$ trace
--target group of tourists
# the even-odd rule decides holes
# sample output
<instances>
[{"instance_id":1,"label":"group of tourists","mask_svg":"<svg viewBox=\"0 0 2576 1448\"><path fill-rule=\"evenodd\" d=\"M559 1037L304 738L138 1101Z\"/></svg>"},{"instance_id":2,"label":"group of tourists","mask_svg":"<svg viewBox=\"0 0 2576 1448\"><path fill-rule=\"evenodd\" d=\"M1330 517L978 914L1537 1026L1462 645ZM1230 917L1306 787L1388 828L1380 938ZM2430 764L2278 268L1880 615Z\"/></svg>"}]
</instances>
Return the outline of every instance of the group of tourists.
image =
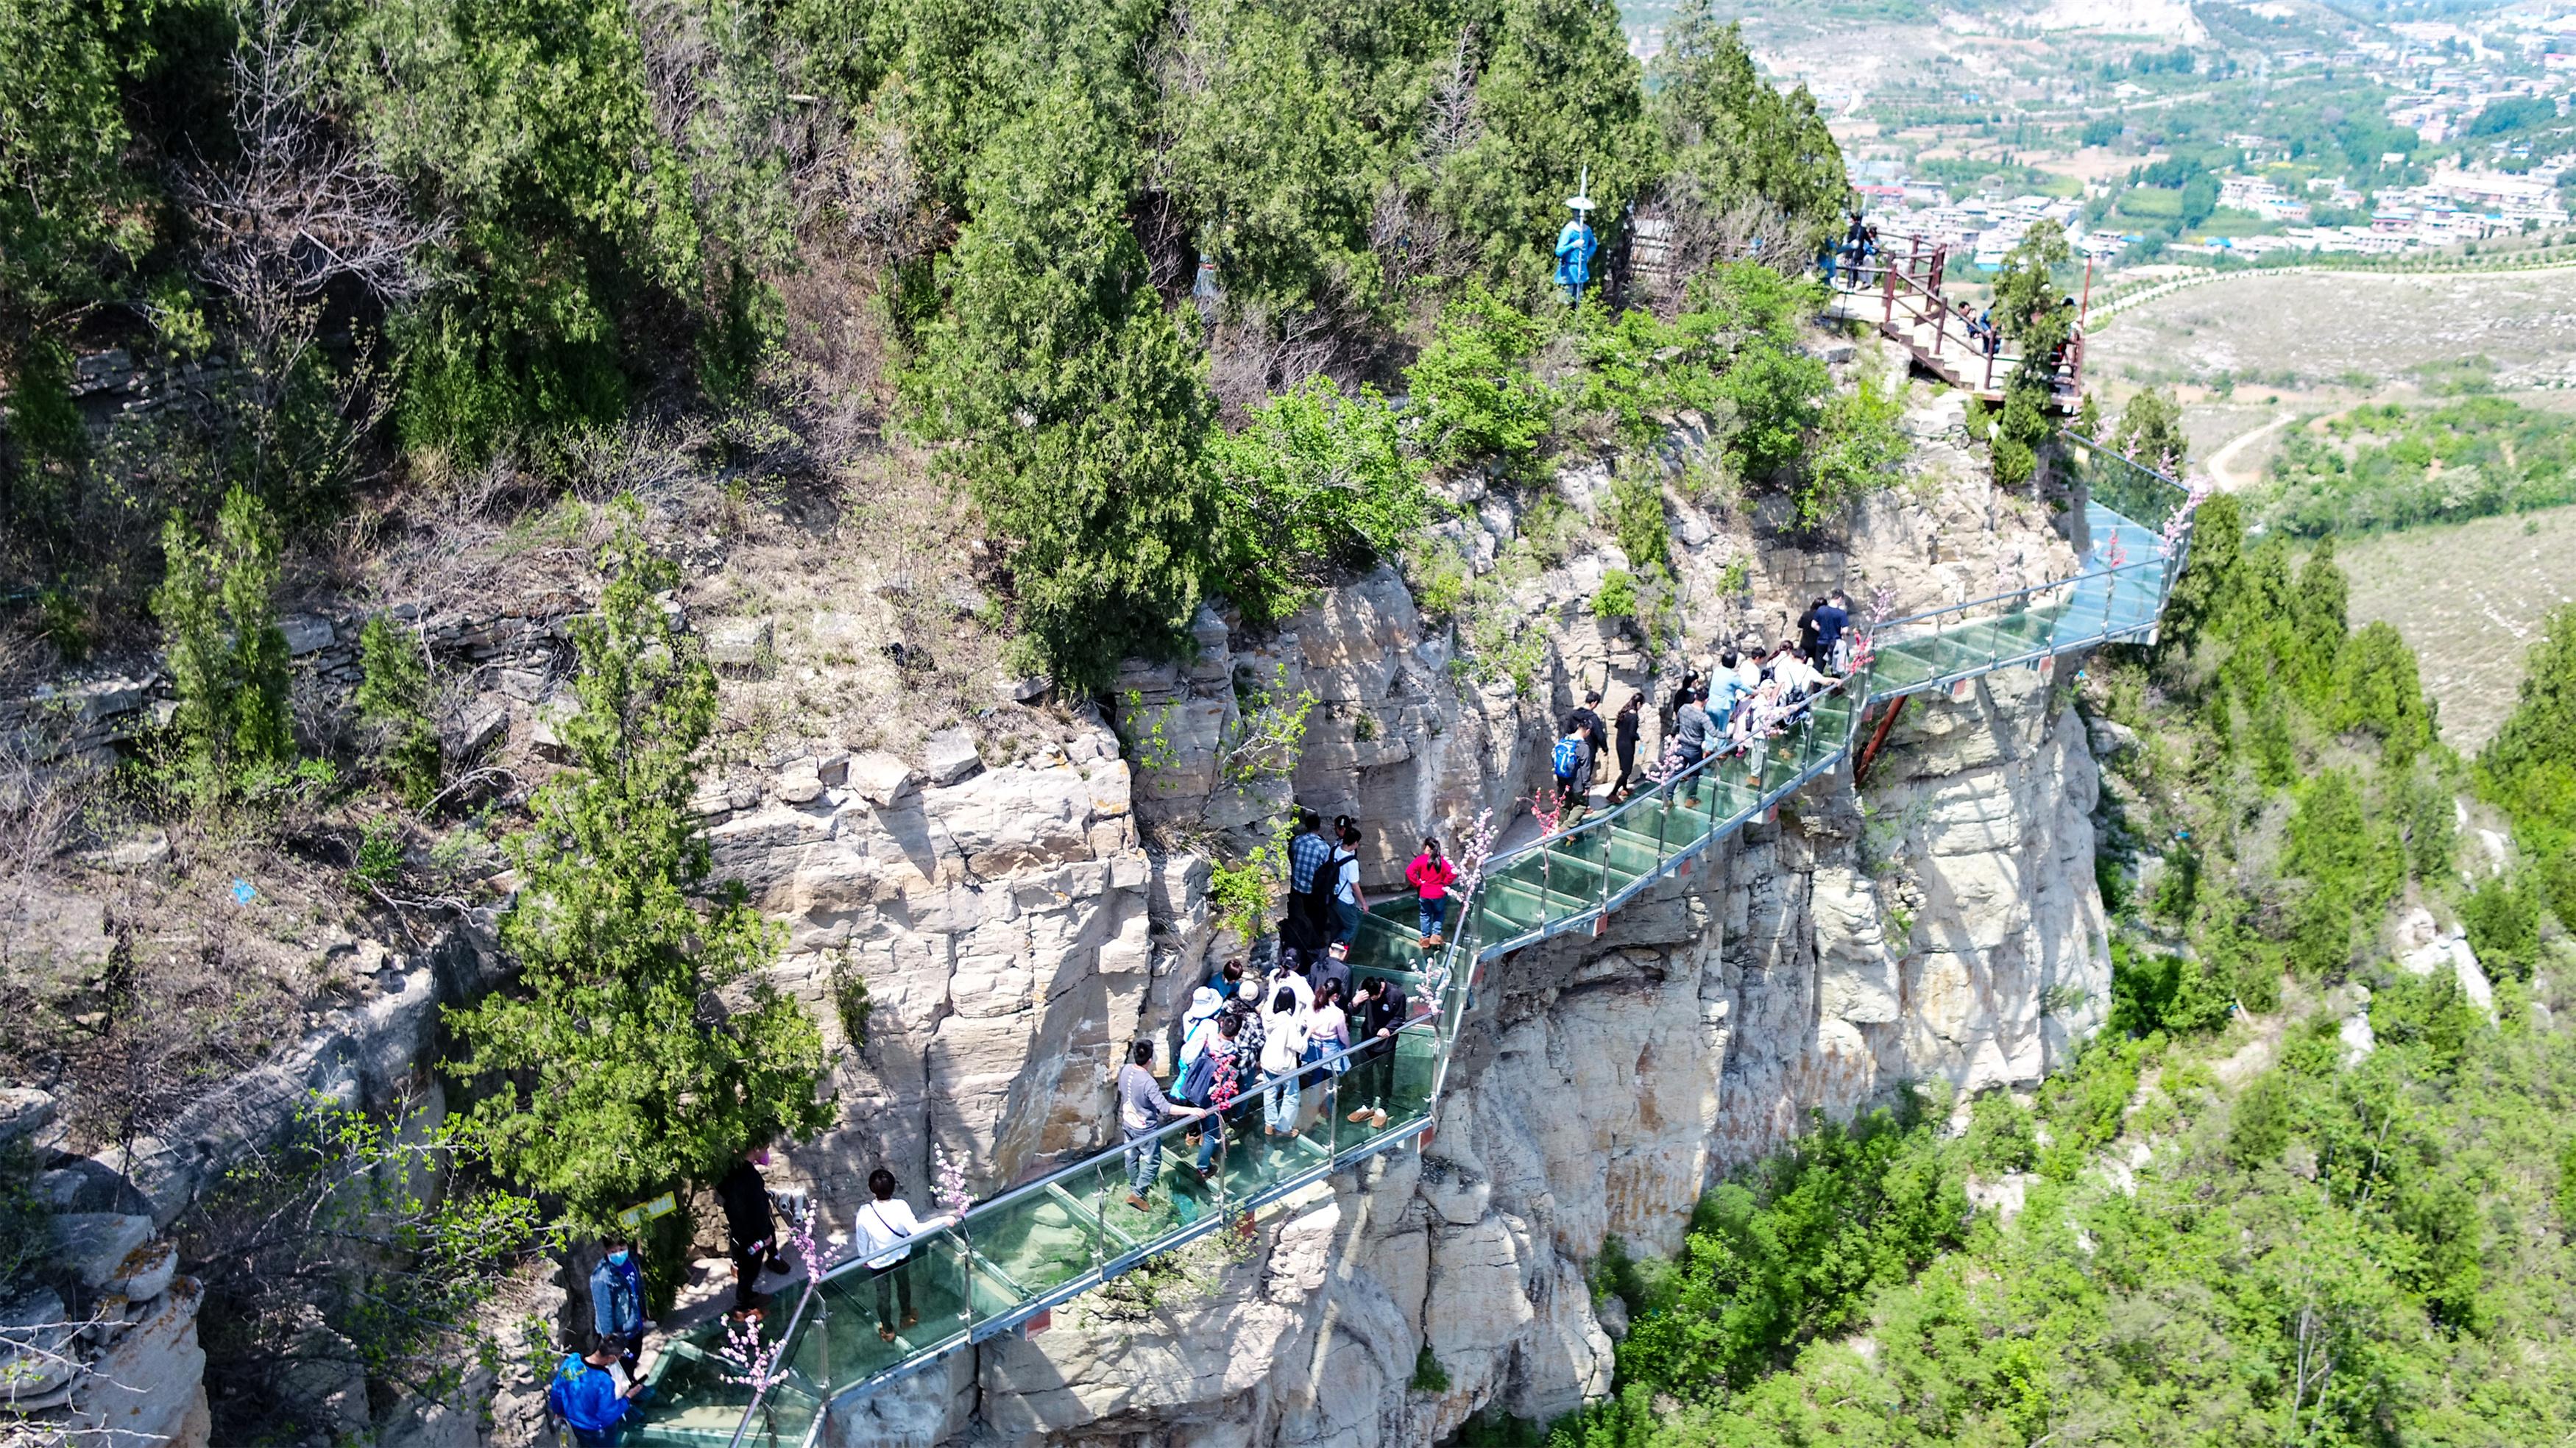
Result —
<instances>
[{"instance_id":1,"label":"group of tourists","mask_svg":"<svg viewBox=\"0 0 2576 1448\"><path fill-rule=\"evenodd\" d=\"M648 1316L636 1238L616 1235L602 1241L602 1253L588 1280L593 1335L588 1351L566 1354L548 1384L549 1415L565 1429L576 1448L615 1448L654 1395L640 1354L654 1323ZM765 1144L739 1154L713 1190L722 1211L734 1273L733 1318L746 1324L758 1321L766 1298L758 1288L762 1277L784 1270L777 1211L809 1221L810 1205L802 1192L772 1191L761 1174L771 1155ZM889 1343L919 1323L909 1269L913 1238L952 1223L949 1214L922 1219L898 1194L894 1173L878 1166L867 1179L870 1198L853 1216L853 1247L865 1285L872 1288L878 1337Z\"/></svg>"},{"instance_id":2,"label":"group of tourists","mask_svg":"<svg viewBox=\"0 0 2576 1448\"><path fill-rule=\"evenodd\" d=\"M1349 1123L1383 1128L1393 1096L1394 1039L1408 1018L1409 998L1401 985L1384 975L1354 976L1341 945L1316 955L1282 950L1270 972L1255 969L1244 957L1229 958L1195 993L1183 1019L1175 1083L1167 1090L1153 1072L1155 1042L1139 1039L1118 1076L1118 1101L1128 1174L1127 1206L1145 1212L1161 1170L1165 1127L1181 1119L1197 1123L1184 1137L1194 1149L1184 1169L1203 1183L1219 1170L1219 1155L1235 1145L1264 1158L1285 1149L1329 1099L1339 1099ZM1320 1089L1338 1077L1338 1092Z\"/></svg>"},{"instance_id":3,"label":"group of tourists","mask_svg":"<svg viewBox=\"0 0 2576 1448\"><path fill-rule=\"evenodd\" d=\"M1852 638L1849 598L1839 589L1813 599L1798 621L1798 634L1769 650L1726 648L1712 674L1689 669L1661 713L1661 737L1667 743L1664 777L1691 772L1710 756L1747 750L1786 729L1810 700L1849 670ZM1619 770L1608 792L1612 805L1626 799L1639 781L1637 754L1645 692L1631 692L1606 730L1599 712L1602 695L1595 689L1567 717L1550 753L1559 809L1558 828L1571 827L1587 808L1603 752L1614 747Z\"/></svg>"},{"instance_id":4,"label":"group of tourists","mask_svg":"<svg viewBox=\"0 0 2576 1448\"><path fill-rule=\"evenodd\" d=\"M1838 275L1845 286L1863 285L1871 260L1881 253L1877 229L1866 221L1862 213L1854 211L1838 243L1826 247L1818 258L1818 265L1828 286L1836 284Z\"/></svg>"}]
</instances>

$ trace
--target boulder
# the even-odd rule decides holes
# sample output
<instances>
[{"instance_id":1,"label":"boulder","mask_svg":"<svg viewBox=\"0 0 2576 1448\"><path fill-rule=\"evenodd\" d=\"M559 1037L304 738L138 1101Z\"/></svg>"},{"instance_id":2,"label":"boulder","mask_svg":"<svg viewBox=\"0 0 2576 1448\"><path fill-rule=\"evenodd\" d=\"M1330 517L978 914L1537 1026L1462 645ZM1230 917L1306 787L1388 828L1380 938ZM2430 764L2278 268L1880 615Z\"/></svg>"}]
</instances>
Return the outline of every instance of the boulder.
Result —
<instances>
[{"instance_id":1,"label":"boulder","mask_svg":"<svg viewBox=\"0 0 2576 1448\"><path fill-rule=\"evenodd\" d=\"M774 619L764 616L760 618L728 620L715 626L709 631L707 649L709 661L719 667L749 668L757 665L774 646Z\"/></svg>"},{"instance_id":2,"label":"boulder","mask_svg":"<svg viewBox=\"0 0 2576 1448\"><path fill-rule=\"evenodd\" d=\"M853 757L847 762L845 778L846 786L875 807L884 808L918 786L918 778L910 766L898 756L882 751L871 751Z\"/></svg>"},{"instance_id":3,"label":"boulder","mask_svg":"<svg viewBox=\"0 0 2576 1448\"><path fill-rule=\"evenodd\" d=\"M980 772L983 766L972 731L961 725L933 733L927 740L924 772L930 784L939 787L951 786Z\"/></svg>"},{"instance_id":4,"label":"boulder","mask_svg":"<svg viewBox=\"0 0 2576 1448\"><path fill-rule=\"evenodd\" d=\"M328 620L313 615L290 615L279 620L279 627L285 637L290 657L302 657L329 646L336 639L335 631Z\"/></svg>"},{"instance_id":5,"label":"boulder","mask_svg":"<svg viewBox=\"0 0 2576 1448\"><path fill-rule=\"evenodd\" d=\"M76 1273L85 1287L102 1288L122 1275L127 1258L153 1237L154 1223L152 1217L114 1213L69 1213L53 1218L58 1258Z\"/></svg>"},{"instance_id":6,"label":"boulder","mask_svg":"<svg viewBox=\"0 0 2576 1448\"><path fill-rule=\"evenodd\" d=\"M154 1241L135 1248L118 1265L113 1276L103 1286L104 1291L137 1302L146 1301L159 1296L177 1276L178 1256L176 1244L164 1241Z\"/></svg>"},{"instance_id":7,"label":"boulder","mask_svg":"<svg viewBox=\"0 0 2576 1448\"><path fill-rule=\"evenodd\" d=\"M792 762L780 774L774 784L775 793L783 801L790 804L806 804L821 796L825 787L819 776L815 761L809 758Z\"/></svg>"},{"instance_id":8,"label":"boulder","mask_svg":"<svg viewBox=\"0 0 2576 1448\"><path fill-rule=\"evenodd\" d=\"M61 1297L49 1289L40 1289L0 1304L0 1404L31 1404L58 1392L70 1380L76 1368L70 1348L71 1329Z\"/></svg>"},{"instance_id":9,"label":"boulder","mask_svg":"<svg viewBox=\"0 0 2576 1448\"><path fill-rule=\"evenodd\" d=\"M54 1120L58 1103L54 1096L38 1089L20 1086L0 1086L0 1143L13 1141L40 1131Z\"/></svg>"}]
</instances>

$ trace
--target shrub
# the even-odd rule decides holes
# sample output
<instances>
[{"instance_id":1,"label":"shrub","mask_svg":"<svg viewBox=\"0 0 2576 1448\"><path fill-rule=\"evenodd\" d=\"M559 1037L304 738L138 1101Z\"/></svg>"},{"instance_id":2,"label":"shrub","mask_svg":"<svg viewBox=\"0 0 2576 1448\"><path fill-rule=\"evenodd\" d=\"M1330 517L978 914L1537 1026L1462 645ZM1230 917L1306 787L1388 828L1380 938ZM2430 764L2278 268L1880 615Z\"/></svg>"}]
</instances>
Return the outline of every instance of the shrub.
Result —
<instances>
[{"instance_id":1,"label":"shrub","mask_svg":"<svg viewBox=\"0 0 2576 1448\"><path fill-rule=\"evenodd\" d=\"M272 602L278 570L278 542L264 504L236 485L222 503L212 538L201 541L175 511L162 530L167 572L152 605L164 629L167 662L178 701L170 726L177 749L180 793L205 808L272 784L290 761L293 745L288 702L288 648Z\"/></svg>"},{"instance_id":2,"label":"shrub","mask_svg":"<svg viewBox=\"0 0 2576 1448\"><path fill-rule=\"evenodd\" d=\"M1407 372L1411 414L1421 421L1425 448L1434 460L1448 466L1492 457L1513 468L1530 461L1552 428L1556 397L1528 366L1542 339L1538 323L1475 283L1444 309L1431 343Z\"/></svg>"},{"instance_id":3,"label":"shrub","mask_svg":"<svg viewBox=\"0 0 2576 1448\"><path fill-rule=\"evenodd\" d=\"M2538 961L2540 892L2533 882L2518 876L2495 876L2484 881L2461 902L2460 917L2467 941L2488 974L2501 978L2527 979Z\"/></svg>"},{"instance_id":4,"label":"shrub","mask_svg":"<svg viewBox=\"0 0 2576 1448\"><path fill-rule=\"evenodd\" d=\"M416 632L381 614L370 618L361 632L361 680L354 699L361 719L376 731L376 766L397 785L406 803L416 810L426 807L439 785L442 743L430 714L430 681L423 643Z\"/></svg>"},{"instance_id":5,"label":"shrub","mask_svg":"<svg viewBox=\"0 0 2576 1448\"><path fill-rule=\"evenodd\" d=\"M1902 408L1898 397L1864 376L1850 392L1837 394L1824 408L1819 436L1810 453L1804 478L1795 493L1797 522L1804 528L1818 528L1840 516L1853 502L1890 484L1906 451L1906 441L1896 425Z\"/></svg>"},{"instance_id":6,"label":"shrub","mask_svg":"<svg viewBox=\"0 0 2576 1448\"><path fill-rule=\"evenodd\" d=\"M1209 586L1224 590L1254 624L1271 625L1294 613L1332 573L1390 555L1423 524L1428 505L1418 465L1401 444L1400 421L1371 388L1345 399L1327 378L1316 377L1258 407L1242 433L1214 440L1211 459L1221 482L1222 545Z\"/></svg>"},{"instance_id":7,"label":"shrub","mask_svg":"<svg viewBox=\"0 0 2576 1448\"><path fill-rule=\"evenodd\" d=\"M1639 616L1640 607L1635 579L1626 570L1612 569L1606 571L1591 606L1594 616L1605 619L1632 619Z\"/></svg>"}]
</instances>

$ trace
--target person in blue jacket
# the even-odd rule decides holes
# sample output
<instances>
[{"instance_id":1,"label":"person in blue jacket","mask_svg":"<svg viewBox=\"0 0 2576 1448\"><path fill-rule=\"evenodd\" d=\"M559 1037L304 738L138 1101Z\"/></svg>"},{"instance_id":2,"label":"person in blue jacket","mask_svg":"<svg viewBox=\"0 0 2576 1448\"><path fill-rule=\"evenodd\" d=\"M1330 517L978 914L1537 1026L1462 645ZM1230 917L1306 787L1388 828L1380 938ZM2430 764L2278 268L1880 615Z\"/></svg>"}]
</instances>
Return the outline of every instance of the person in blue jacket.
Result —
<instances>
[{"instance_id":1,"label":"person in blue jacket","mask_svg":"<svg viewBox=\"0 0 2576 1448\"><path fill-rule=\"evenodd\" d=\"M627 1429L640 1416L639 1409L650 1395L650 1388L624 1371L616 1342L602 1340L586 1354L567 1354L549 1382L547 1397L550 1412L570 1429L575 1448L616 1448Z\"/></svg>"},{"instance_id":2,"label":"person in blue jacket","mask_svg":"<svg viewBox=\"0 0 2576 1448\"><path fill-rule=\"evenodd\" d=\"M588 1279L596 1333L602 1341L615 1343L623 1360L632 1366L647 1328L640 1272L633 1241L613 1238L603 1241L604 1256Z\"/></svg>"},{"instance_id":3,"label":"person in blue jacket","mask_svg":"<svg viewBox=\"0 0 2576 1448\"><path fill-rule=\"evenodd\" d=\"M1557 260L1556 281L1565 291L1569 304L1579 302L1584 288L1590 280L1590 263L1598 248L1597 238L1589 226L1586 214L1593 204L1587 198L1578 197L1568 202L1575 212L1561 231L1555 247Z\"/></svg>"}]
</instances>

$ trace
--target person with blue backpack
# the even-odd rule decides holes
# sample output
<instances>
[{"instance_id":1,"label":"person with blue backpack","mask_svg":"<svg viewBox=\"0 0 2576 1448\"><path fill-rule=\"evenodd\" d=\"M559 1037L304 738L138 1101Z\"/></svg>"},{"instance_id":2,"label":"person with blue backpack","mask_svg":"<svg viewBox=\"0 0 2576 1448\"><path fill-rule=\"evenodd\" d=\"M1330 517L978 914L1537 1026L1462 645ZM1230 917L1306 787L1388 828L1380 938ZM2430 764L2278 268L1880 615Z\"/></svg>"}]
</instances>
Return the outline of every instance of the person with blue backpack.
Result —
<instances>
[{"instance_id":1,"label":"person with blue backpack","mask_svg":"<svg viewBox=\"0 0 2576 1448\"><path fill-rule=\"evenodd\" d=\"M1587 798L1590 768L1590 750L1587 732L1579 720L1569 719L1564 732L1554 745L1551 754L1551 763L1558 791L1560 812L1559 828L1570 826Z\"/></svg>"}]
</instances>

